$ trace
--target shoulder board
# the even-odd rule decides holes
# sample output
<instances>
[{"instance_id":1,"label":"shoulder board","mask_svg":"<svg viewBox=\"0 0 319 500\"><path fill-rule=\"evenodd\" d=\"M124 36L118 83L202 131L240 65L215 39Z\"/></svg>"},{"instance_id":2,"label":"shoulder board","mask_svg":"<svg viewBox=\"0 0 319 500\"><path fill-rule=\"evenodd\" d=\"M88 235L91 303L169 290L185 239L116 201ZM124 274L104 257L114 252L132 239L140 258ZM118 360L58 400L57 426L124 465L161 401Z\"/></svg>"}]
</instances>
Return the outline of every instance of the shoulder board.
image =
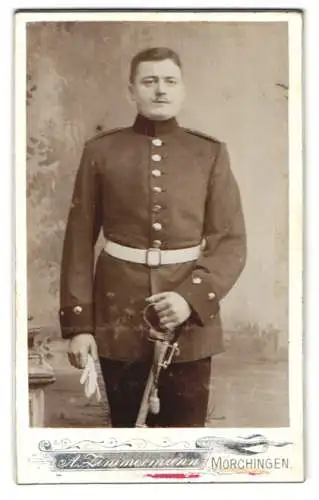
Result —
<instances>
[{"instance_id":1,"label":"shoulder board","mask_svg":"<svg viewBox=\"0 0 319 500\"><path fill-rule=\"evenodd\" d=\"M207 134L200 132L199 131L187 128L183 128L186 132L191 134L205 139L219 144L223 141L221 141L214 137L210 136Z\"/></svg>"},{"instance_id":2,"label":"shoulder board","mask_svg":"<svg viewBox=\"0 0 319 500\"><path fill-rule=\"evenodd\" d=\"M86 144L90 143L101 138L105 136L111 135L117 132L119 132L126 129L124 128L126 127L122 127L118 128L106 130L99 132L92 137L86 140Z\"/></svg>"}]
</instances>

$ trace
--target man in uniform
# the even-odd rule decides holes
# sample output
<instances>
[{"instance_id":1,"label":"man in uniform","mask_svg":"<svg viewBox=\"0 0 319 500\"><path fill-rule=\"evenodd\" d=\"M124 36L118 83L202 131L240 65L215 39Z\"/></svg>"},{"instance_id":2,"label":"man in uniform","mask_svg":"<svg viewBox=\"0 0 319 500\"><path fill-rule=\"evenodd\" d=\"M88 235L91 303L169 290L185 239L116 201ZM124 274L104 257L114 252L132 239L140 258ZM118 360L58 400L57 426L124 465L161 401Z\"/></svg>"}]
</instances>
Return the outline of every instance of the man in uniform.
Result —
<instances>
[{"instance_id":1,"label":"man in uniform","mask_svg":"<svg viewBox=\"0 0 319 500\"><path fill-rule=\"evenodd\" d=\"M246 235L239 190L231 170L225 144L209 136L181 127L176 118L184 98L184 87L181 60L173 50L160 47L145 50L137 54L131 62L129 90L137 108L137 116L132 126L100 133L86 142L76 179L65 237L61 273L61 298L60 319L63 338L70 338L69 351L70 363L79 368L84 368L89 352L95 357L99 356L114 427L133 427L135 423L152 359L153 347L143 316L146 304L152 304L162 326L169 331L179 328L179 354L162 374L159 383L161 406L159 414L148 418L148 425L174 427L205 426L212 356L223 351L222 332L219 310L220 302L233 286L244 268L246 257ZM94 249L101 227L105 238L105 245L94 268Z\"/></svg>"}]
</instances>

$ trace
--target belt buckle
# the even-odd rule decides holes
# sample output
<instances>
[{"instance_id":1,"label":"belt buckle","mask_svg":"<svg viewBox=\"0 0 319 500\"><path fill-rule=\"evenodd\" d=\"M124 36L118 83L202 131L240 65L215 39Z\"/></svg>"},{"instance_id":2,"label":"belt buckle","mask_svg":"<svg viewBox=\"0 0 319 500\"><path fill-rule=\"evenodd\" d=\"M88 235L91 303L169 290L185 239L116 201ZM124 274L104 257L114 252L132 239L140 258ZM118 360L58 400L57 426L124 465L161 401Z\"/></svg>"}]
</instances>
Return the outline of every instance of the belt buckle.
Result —
<instances>
[{"instance_id":1,"label":"belt buckle","mask_svg":"<svg viewBox=\"0 0 319 500\"><path fill-rule=\"evenodd\" d=\"M150 267L157 267L161 265L161 250L157 248L150 248L146 250L146 264Z\"/></svg>"}]
</instances>

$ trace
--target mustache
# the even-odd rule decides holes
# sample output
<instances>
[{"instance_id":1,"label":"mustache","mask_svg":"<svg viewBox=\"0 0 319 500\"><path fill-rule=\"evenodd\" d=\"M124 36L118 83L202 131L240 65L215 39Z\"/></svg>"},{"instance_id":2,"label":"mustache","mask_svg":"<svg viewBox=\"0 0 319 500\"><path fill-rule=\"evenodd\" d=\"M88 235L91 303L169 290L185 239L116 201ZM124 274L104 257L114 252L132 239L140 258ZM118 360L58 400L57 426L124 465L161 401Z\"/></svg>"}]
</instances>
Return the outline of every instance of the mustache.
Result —
<instances>
[{"instance_id":1,"label":"mustache","mask_svg":"<svg viewBox=\"0 0 319 500\"><path fill-rule=\"evenodd\" d=\"M151 102L156 103L167 103L171 102L167 99L159 98L157 99L155 99Z\"/></svg>"}]
</instances>

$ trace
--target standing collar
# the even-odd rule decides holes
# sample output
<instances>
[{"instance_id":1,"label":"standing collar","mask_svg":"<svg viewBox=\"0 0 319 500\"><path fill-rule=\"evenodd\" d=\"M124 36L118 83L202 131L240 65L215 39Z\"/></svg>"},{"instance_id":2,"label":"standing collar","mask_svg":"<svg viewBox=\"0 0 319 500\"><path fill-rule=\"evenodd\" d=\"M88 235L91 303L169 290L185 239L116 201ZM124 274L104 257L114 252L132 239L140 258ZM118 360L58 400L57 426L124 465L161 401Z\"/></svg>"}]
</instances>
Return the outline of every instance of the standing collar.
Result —
<instances>
[{"instance_id":1,"label":"standing collar","mask_svg":"<svg viewBox=\"0 0 319 500\"><path fill-rule=\"evenodd\" d=\"M133 130L138 133L152 137L155 137L159 135L173 132L175 129L179 127L178 123L175 117L167 120L161 121L151 120L142 115L138 114L133 125Z\"/></svg>"}]
</instances>

